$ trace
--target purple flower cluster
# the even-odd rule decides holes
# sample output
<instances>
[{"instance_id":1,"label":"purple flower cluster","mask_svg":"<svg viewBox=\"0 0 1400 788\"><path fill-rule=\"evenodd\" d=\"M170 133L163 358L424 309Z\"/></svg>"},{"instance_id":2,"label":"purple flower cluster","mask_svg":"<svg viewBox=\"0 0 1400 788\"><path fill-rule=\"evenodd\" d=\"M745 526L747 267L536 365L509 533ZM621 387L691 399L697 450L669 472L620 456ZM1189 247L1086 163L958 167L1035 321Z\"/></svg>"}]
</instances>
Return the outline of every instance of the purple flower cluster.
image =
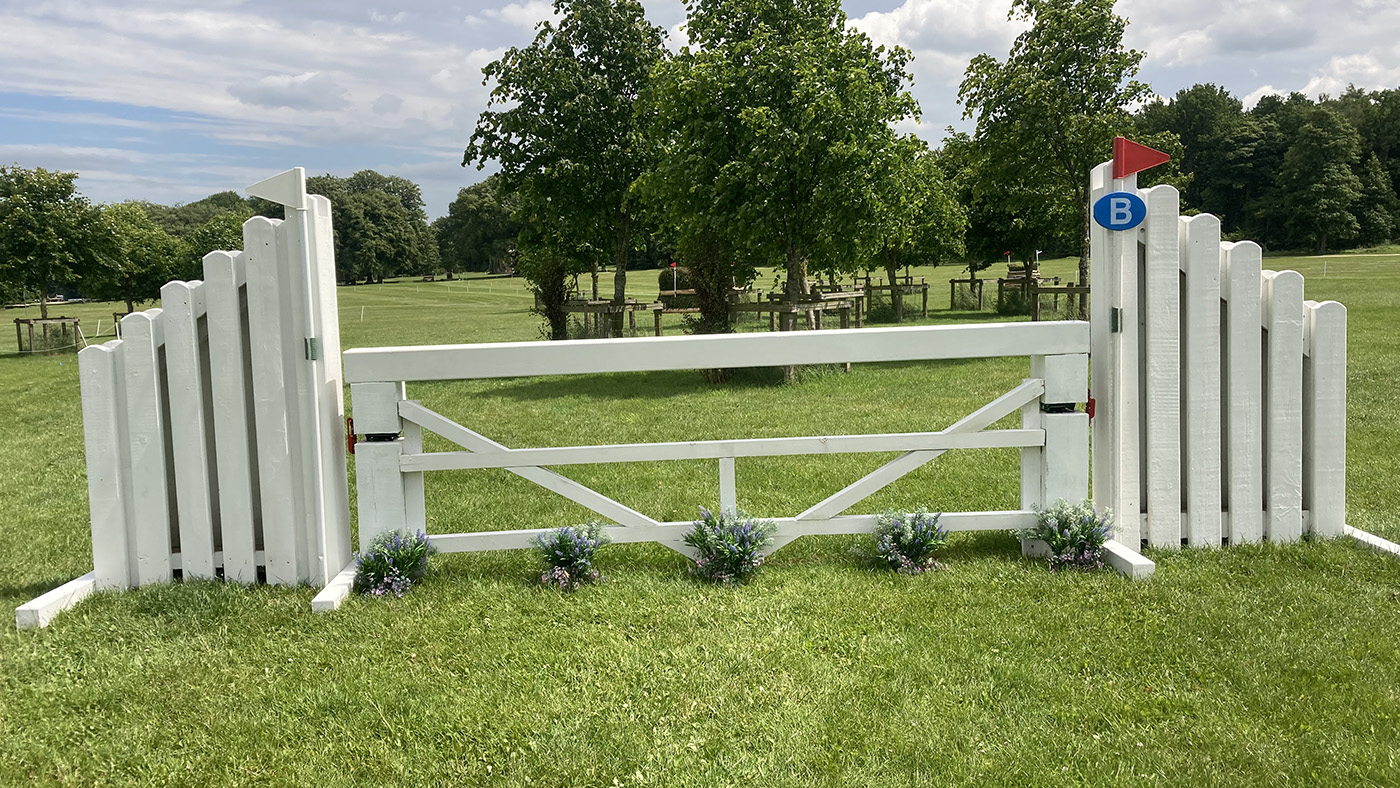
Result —
<instances>
[{"instance_id":1,"label":"purple flower cluster","mask_svg":"<svg viewBox=\"0 0 1400 788\"><path fill-rule=\"evenodd\" d=\"M357 566L354 589L359 593L380 597L392 596L399 599L411 589L412 585L422 579L427 569L429 556L436 551L425 532L414 534L404 531L394 531L380 534L373 539L365 550L356 556Z\"/></svg>"},{"instance_id":2,"label":"purple flower cluster","mask_svg":"<svg viewBox=\"0 0 1400 788\"><path fill-rule=\"evenodd\" d=\"M1112 515L1110 511L1097 512L1092 502L1087 500L1077 504L1070 504L1060 499L1050 508L1038 511L1038 524L1018 533L1023 538L1044 540L1050 549L1049 567L1053 572L1067 569L1094 570L1103 569L1103 546L1112 534Z\"/></svg>"},{"instance_id":3,"label":"purple flower cluster","mask_svg":"<svg viewBox=\"0 0 1400 788\"><path fill-rule=\"evenodd\" d=\"M941 567L934 559L934 553L946 544L948 531L938 524L941 514L930 514L926 509L921 508L909 513L886 512L878 517L874 532L876 557L885 565L903 574L914 575Z\"/></svg>"},{"instance_id":4,"label":"purple flower cluster","mask_svg":"<svg viewBox=\"0 0 1400 788\"><path fill-rule=\"evenodd\" d=\"M541 577L541 584L564 591L573 591L588 583L597 582L602 577L593 564L594 556L600 546L608 542L601 523L591 521L583 526L564 526L536 538L534 546L548 567Z\"/></svg>"},{"instance_id":5,"label":"purple flower cluster","mask_svg":"<svg viewBox=\"0 0 1400 788\"><path fill-rule=\"evenodd\" d=\"M697 553L693 574L706 581L729 585L736 585L746 582L759 572L764 562L763 548L771 543L776 526L773 522L757 519L740 512L724 512L718 515L704 507L700 507L701 517L682 540Z\"/></svg>"}]
</instances>

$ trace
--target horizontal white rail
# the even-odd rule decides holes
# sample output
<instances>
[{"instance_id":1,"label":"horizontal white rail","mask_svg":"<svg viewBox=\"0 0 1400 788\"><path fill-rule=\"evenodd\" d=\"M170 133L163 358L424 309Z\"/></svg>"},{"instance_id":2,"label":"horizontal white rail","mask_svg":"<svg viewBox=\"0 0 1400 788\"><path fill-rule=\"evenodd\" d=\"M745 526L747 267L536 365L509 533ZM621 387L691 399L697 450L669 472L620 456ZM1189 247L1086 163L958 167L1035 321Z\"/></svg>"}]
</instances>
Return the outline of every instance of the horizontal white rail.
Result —
<instances>
[{"instance_id":1,"label":"horizontal white rail","mask_svg":"<svg viewBox=\"0 0 1400 788\"><path fill-rule=\"evenodd\" d=\"M512 449L484 452L440 452L403 455L399 467L405 472L677 460L884 452L986 448L1014 448L1044 446L1044 431L1036 429L1008 429L966 434L936 432L699 441Z\"/></svg>"},{"instance_id":2,"label":"horizontal white rail","mask_svg":"<svg viewBox=\"0 0 1400 788\"><path fill-rule=\"evenodd\" d=\"M622 339L372 348L351 349L343 355L347 383L418 381L691 369L1026 356L1088 353L1090 345L1089 323L1078 321L915 327Z\"/></svg>"}]
</instances>

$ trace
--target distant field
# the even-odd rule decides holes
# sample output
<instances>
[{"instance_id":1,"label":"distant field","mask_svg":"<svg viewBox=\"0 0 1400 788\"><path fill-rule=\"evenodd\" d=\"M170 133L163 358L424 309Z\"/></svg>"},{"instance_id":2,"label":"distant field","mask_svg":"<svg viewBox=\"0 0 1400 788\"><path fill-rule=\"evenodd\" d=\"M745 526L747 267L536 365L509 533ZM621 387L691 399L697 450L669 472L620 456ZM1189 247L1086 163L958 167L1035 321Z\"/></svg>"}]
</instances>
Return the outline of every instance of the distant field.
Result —
<instances>
[{"instance_id":1,"label":"distant field","mask_svg":"<svg viewBox=\"0 0 1400 788\"><path fill-rule=\"evenodd\" d=\"M567 597L537 588L534 558L523 552L435 557L430 582L399 602L354 600L332 617L307 613L314 589L237 588L199 582L96 597L40 633L11 629L13 607L91 568L76 357L18 357L10 345L0 355L1 428L10 443L0 480L0 741L0 784L919 786L923 785L1400 785L1400 563L1343 542L1158 553L1156 579L1135 585L1112 575L1058 576L1020 558L1013 539L1000 533L954 538L945 572L911 579L868 571L854 537L805 538L777 555L755 585L730 591L694 585L677 555L656 546L608 546L599 560L611 583ZM1026 376L1025 359L933 364L858 365L851 374L815 369L786 387L759 372L717 387L688 372L411 385L410 396L511 446L855 433L944 427ZM1266 258L1265 267L1302 271L1310 300L1337 299L1349 307L1349 523L1400 540L1400 406L1392 392L1400 374L1400 255ZM473 277L456 281L339 288L343 347L537 339L540 325L520 280ZM536 527L583 520L583 510L500 471L459 472L429 477L430 532ZM883 491L861 510L926 506L947 511L1015 506L1018 458L1005 450L952 453ZM651 515L680 520L718 499L714 462L570 467L568 474ZM860 456L739 461L739 502L759 515L794 513L888 458ZM948 268L914 270L934 283L927 323L1001 319L993 313L948 312ZM94 333L110 334L112 304L54 305ZM628 292L647 301L656 295L656 271L632 274ZM1045 261L1044 274L1071 277L1074 260Z\"/></svg>"}]
</instances>

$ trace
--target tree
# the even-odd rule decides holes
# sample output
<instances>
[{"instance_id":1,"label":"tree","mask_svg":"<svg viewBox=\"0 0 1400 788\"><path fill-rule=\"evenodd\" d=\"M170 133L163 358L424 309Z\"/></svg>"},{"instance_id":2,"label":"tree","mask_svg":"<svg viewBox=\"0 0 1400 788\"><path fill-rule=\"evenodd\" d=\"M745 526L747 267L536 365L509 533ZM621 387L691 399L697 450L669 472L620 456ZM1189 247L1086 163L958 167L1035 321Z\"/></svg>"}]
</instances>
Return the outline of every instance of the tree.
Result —
<instances>
[{"instance_id":1,"label":"tree","mask_svg":"<svg viewBox=\"0 0 1400 788\"><path fill-rule=\"evenodd\" d=\"M425 275L437 270L439 263L437 243L427 219L419 187L409 180L396 176L387 176L366 169L346 178L326 174L307 178L307 192L323 195L331 201L334 220L337 277L344 282L382 282L385 277L401 275Z\"/></svg>"},{"instance_id":2,"label":"tree","mask_svg":"<svg viewBox=\"0 0 1400 788\"><path fill-rule=\"evenodd\" d=\"M450 279L455 271L487 272L508 266L520 232L520 224L512 214L519 206L519 199L514 193L503 190L500 176L493 175L477 184L459 190L446 215L433 222L439 246L441 265Z\"/></svg>"},{"instance_id":3,"label":"tree","mask_svg":"<svg viewBox=\"0 0 1400 788\"><path fill-rule=\"evenodd\" d=\"M1079 286L1088 286L1090 208L1088 201L1088 170L1110 156L1112 138L1133 128L1127 107L1147 97L1150 88L1134 79L1144 53L1123 48L1122 37L1127 21L1113 13L1114 0L1013 0L1010 17L1030 20L1032 26L1018 37L1004 63L986 54L975 57L968 66L959 94L967 116L977 118L976 139L988 146L988 161L998 182L1011 185L1023 199L1050 201L1066 226L1079 230ZM1081 315L1087 311L1087 302L1081 303Z\"/></svg>"},{"instance_id":4,"label":"tree","mask_svg":"<svg viewBox=\"0 0 1400 788\"><path fill-rule=\"evenodd\" d=\"M1259 125L1243 111L1242 103L1223 88L1210 84L1198 84L1178 92L1169 103L1155 102L1145 107L1137 118L1140 134L1167 133L1176 135L1180 142L1182 156L1173 158L1182 172L1191 176L1191 181L1181 192L1186 205L1214 214L1221 219L1223 232L1232 233L1242 230L1247 216L1246 206L1255 150L1261 135Z\"/></svg>"},{"instance_id":5,"label":"tree","mask_svg":"<svg viewBox=\"0 0 1400 788\"><path fill-rule=\"evenodd\" d=\"M697 0L690 8L688 30L692 44L657 68L646 102L651 133L664 148L646 189L653 204L665 205L683 257L700 248L724 250L717 260L733 254L786 269L788 297L795 302L808 291L808 272L857 271L878 247L874 221L879 214L878 177L868 163L883 157L896 142L891 124L917 115L917 105L904 88L910 56L907 50L876 48L864 34L848 28L838 0Z\"/></svg>"},{"instance_id":6,"label":"tree","mask_svg":"<svg viewBox=\"0 0 1400 788\"><path fill-rule=\"evenodd\" d=\"M194 231L186 241L187 248L186 263L183 275L185 279L202 278L202 261L205 255L213 251L237 251L243 248L242 226L249 216L239 211L228 211L215 215Z\"/></svg>"},{"instance_id":7,"label":"tree","mask_svg":"<svg viewBox=\"0 0 1400 788\"><path fill-rule=\"evenodd\" d=\"M1329 239L1342 240L1355 237L1361 227L1351 209L1362 195L1362 183L1353 170L1359 157L1360 142L1356 130L1336 111L1326 107L1315 107L1308 115L1284 157L1283 165L1278 175L1278 208L1298 239L1311 243L1318 255L1326 252Z\"/></svg>"},{"instance_id":8,"label":"tree","mask_svg":"<svg viewBox=\"0 0 1400 788\"><path fill-rule=\"evenodd\" d=\"M632 185L650 164L649 148L637 133L634 103L655 65L664 56L663 31L647 22L641 4L635 0L554 0L558 22L542 22L535 40L525 49L513 48L483 70L487 81L496 80L489 104L506 108L483 111L464 154L463 167L475 160L479 169L492 160L500 162L503 188L520 193L526 214L542 217L549 230L538 235L560 239L553 253L569 256L582 249L595 260L611 258L615 268L614 302L625 301L627 257L637 237L636 213L631 196Z\"/></svg>"},{"instance_id":9,"label":"tree","mask_svg":"<svg viewBox=\"0 0 1400 788\"><path fill-rule=\"evenodd\" d=\"M964 235L966 228L966 212L957 202L950 187L945 183L940 168L924 142L916 137L908 136L899 139L882 164L882 177L877 190L882 204L878 222L880 248L875 259L881 264L891 285L895 285L899 267L909 265L937 264L960 257L964 252ZM891 289L896 322L903 321L903 292L898 286Z\"/></svg>"},{"instance_id":10,"label":"tree","mask_svg":"<svg viewBox=\"0 0 1400 788\"><path fill-rule=\"evenodd\" d=\"M9 290L38 294L41 318L47 318L49 294L54 285L74 282L96 267L112 241L99 211L75 190L77 173L48 171L42 168L28 169L15 166L0 166L0 280Z\"/></svg>"},{"instance_id":11,"label":"tree","mask_svg":"<svg viewBox=\"0 0 1400 788\"><path fill-rule=\"evenodd\" d=\"M1400 208L1400 203L1392 187L1390 179L1377 154L1371 153L1360 174L1361 196L1353 210L1359 222L1358 240L1363 244L1372 245L1384 243L1392 238L1395 230L1395 217Z\"/></svg>"},{"instance_id":12,"label":"tree","mask_svg":"<svg viewBox=\"0 0 1400 788\"><path fill-rule=\"evenodd\" d=\"M236 214L245 219L253 214L253 207L249 199L244 198L233 190L216 193L197 201L181 205L167 206L141 201L137 203L157 226L176 237L186 239L216 216L228 213Z\"/></svg>"},{"instance_id":13,"label":"tree","mask_svg":"<svg viewBox=\"0 0 1400 788\"><path fill-rule=\"evenodd\" d=\"M92 269L82 280L82 290L86 295L104 300L124 301L127 312L135 311L135 303L158 299L163 284L181 277L183 264L188 256L186 245L153 222L138 203L111 204L101 209L102 219L112 240L105 248L102 264Z\"/></svg>"}]
</instances>

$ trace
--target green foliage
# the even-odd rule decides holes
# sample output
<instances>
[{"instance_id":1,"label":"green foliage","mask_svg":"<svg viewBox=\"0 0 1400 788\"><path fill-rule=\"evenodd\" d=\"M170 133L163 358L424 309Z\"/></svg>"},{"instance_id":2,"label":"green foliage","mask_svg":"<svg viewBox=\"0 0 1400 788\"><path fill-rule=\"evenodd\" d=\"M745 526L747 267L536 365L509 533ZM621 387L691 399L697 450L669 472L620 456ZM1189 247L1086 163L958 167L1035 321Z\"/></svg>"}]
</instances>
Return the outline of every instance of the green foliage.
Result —
<instances>
[{"instance_id":1,"label":"green foliage","mask_svg":"<svg viewBox=\"0 0 1400 788\"><path fill-rule=\"evenodd\" d=\"M1053 506L1043 509L1036 507L1038 519L1036 526L1015 532L1020 539L1045 541L1051 551L1050 564L1052 571L1066 568L1089 569L1103 569L1103 546L1112 534L1111 513L1107 508L1100 513L1095 510L1092 500L1087 500L1073 505L1060 498Z\"/></svg>"},{"instance_id":2,"label":"green foliage","mask_svg":"<svg viewBox=\"0 0 1400 788\"><path fill-rule=\"evenodd\" d=\"M979 200L998 203L1002 213L1034 216L1035 236L1061 235L1076 237L1080 258L1079 285L1088 285L1088 171L1111 155L1112 138L1133 128L1127 107L1149 95L1148 86L1134 79L1144 53L1123 48L1122 39L1126 21L1113 12L1114 0L1013 0L1011 18L1029 22L1031 27L1018 37L1004 62L982 53L970 62L958 95L968 117L976 118L976 175L984 181L973 189Z\"/></svg>"},{"instance_id":3,"label":"green foliage","mask_svg":"<svg viewBox=\"0 0 1400 788\"><path fill-rule=\"evenodd\" d=\"M563 526L535 539L535 549L548 568L541 576L541 584L567 592L576 590L586 584L597 582L603 578L593 564L597 550L609 541L602 522L591 520L580 526Z\"/></svg>"},{"instance_id":4,"label":"green foliage","mask_svg":"<svg viewBox=\"0 0 1400 788\"><path fill-rule=\"evenodd\" d=\"M101 209L102 219L113 242L104 247L102 265L91 270L81 283L82 290L88 297L125 302L126 312L134 311L136 303L159 299L161 287L169 281L182 278L192 279L198 277L186 275L187 246L156 225L138 204L124 203L107 206Z\"/></svg>"},{"instance_id":5,"label":"green foliage","mask_svg":"<svg viewBox=\"0 0 1400 788\"><path fill-rule=\"evenodd\" d=\"M628 254L638 240L636 213L630 194L633 184L651 163L650 144L638 134L634 103L654 67L664 56L663 31L646 21L642 5L634 0L554 0L558 21L543 21L531 46L511 49L483 70L487 81L494 80L489 107L480 115L462 163L477 162L478 168L493 160L500 163L502 187L520 194L518 218L536 227L521 243L552 244L554 253L572 257L582 253L594 261L611 260L616 270L614 299L623 300Z\"/></svg>"},{"instance_id":6,"label":"green foliage","mask_svg":"<svg viewBox=\"0 0 1400 788\"><path fill-rule=\"evenodd\" d=\"M930 514L924 507L911 512L897 512L890 510L879 515L873 533L874 551L877 558L883 565L902 574L914 575L940 568L933 556L947 544L948 530L938 525L941 514Z\"/></svg>"},{"instance_id":7,"label":"green foliage","mask_svg":"<svg viewBox=\"0 0 1400 788\"><path fill-rule=\"evenodd\" d=\"M874 165L881 173L875 189L881 203L878 218L879 248L874 261L883 267L888 282L895 283L899 267L911 265L936 265L957 259L965 253L964 239L967 222L966 210L958 203L950 185L945 183L940 166L923 141L911 135L899 138L888 150L882 162ZM891 292L893 322L903 322L903 291L896 289Z\"/></svg>"},{"instance_id":8,"label":"green foliage","mask_svg":"<svg viewBox=\"0 0 1400 788\"><path fill-rule=\"evenodd\" d=\"M492 175L480 183L461 189L444 216L434 221L433 225L440 251L441 266L450 276L456 272L497 272L511 269L521 225L513 215L519 208L520 201L514 192L503 190L500 175Z\"/></svg>"},{"instance_id":9,"label":"green foliage","mask_svg":"<svg viewBox=\"0 0 1400 788\"><path fill-rule=\"evenodd\" d=\"M415 534L405 530L382 532L375 536L364 550L356 556L357 568L353 586L355 592L379 597L390 596L401 597L423 578L428 568L428 557L437 552L424 532Z\"/></svg>"},{"instance_id":10,"label":"green foliage","mask_svg":"<svg viewBox=\"0 0 1400 788\"><path fill-rule=\"evenodd\" d=\"M884 160L896 140L890 124L915 116L918 107L903 87L910 55L906 50L875 47L866 36L848 27L838 0L699 0L690 5L687 29L691 42L672 59L658 65L644 100L650 137L663 146L657 165L640 187L675 241L682 261L709 282L724 282L756 263L782 266L790 295L806 292L808 272L856 271L876 251L879 241L875 228L881 205L876 189L883 175L870 164Z\"/></svg>"},{"instance_id":11,"label":"green foliage","mask_svg":"<svg viewBox=\"0 0 1400 788\"><path fill-rule=\"evenodd\" d=\"M399 176L387 176L365 169L345 179L328 174L307 178L307 192L326 196L332 203L337 278L346 284L381 282L387 277L403 275L424 275L437 271L439 264L438 244L427 221L420 189L415 183Z\"/></svg>"},{"instance_id":12,"label":"green foliage","mask_svg":"<svg viewBox=\"0 0 1400 788\"><path fill-rule=\"evenodd\" d=\"M1326 253L1328 239L1345 240L1356 237L1360 226L1351 208L1362 195L1362 184L1353 169L1359 157L1360 146L1358 134L1337 112L1325 107L1318 107L1309 112L1284 157L1277 181L1278 193L1276 207L1296 238L1313 245L1317 253Z\"/></svg>"},{"instance_id":13,"label":"green foliage","mask_svg":"<svg viewBox=\"0 0 1400 788\"><path fill-rule=\"evenodd\" d=\"M167 206L141 201L136 202L156 225L171 235L187 241L211 221L227 214L237 215L242 220L255 214L255 199L244 198L234 191L223 191L190 203L172 206ZM280 211L275 218L282 218Z\"/></svg>"},{"instance_id":14,"label":"green foliage","mask_svg":"<svg viewBox=\"0 0 1400 788\"><path fill-rule=\"evenodd\" d=\"M697 552L693 573L701 579L723 585L737 585L750 581L761 569L765 557L762 550L771 543L777 525L772 521L755 518L741 512L724 511L717 514L700 506L701 517L683 538L684 543Z\"/></svg>"},{"instance_id":15,"label":"green foliage","mask_svg":"<svg viewBox=\"0 0 1400 788\"><path fill-rule=\"evenodd\" d=\"M75 190L76 173L48 171L42 168L28 169L15 166L0 166L0 286L12 295L38 294L42 317L48 317L48 298L54 286L76 282L99 267L105 255L110 253L114 241L108 225L102 221L101 212Z\"/></svg>"},{"instance_id":16,"label":"green foliage","mask_svg":"<svg viewBox=\"0 0 1400 788\"><path fill-rule=\"evenodd\" d=\"M202 259L211 251L240 251L243 247L242 225L250 217L239 211L228 211L214 216L193 232L186 241L187 253L186 267L183 278L188 279L202 279Z\"/></svg>"}]
</instances>

